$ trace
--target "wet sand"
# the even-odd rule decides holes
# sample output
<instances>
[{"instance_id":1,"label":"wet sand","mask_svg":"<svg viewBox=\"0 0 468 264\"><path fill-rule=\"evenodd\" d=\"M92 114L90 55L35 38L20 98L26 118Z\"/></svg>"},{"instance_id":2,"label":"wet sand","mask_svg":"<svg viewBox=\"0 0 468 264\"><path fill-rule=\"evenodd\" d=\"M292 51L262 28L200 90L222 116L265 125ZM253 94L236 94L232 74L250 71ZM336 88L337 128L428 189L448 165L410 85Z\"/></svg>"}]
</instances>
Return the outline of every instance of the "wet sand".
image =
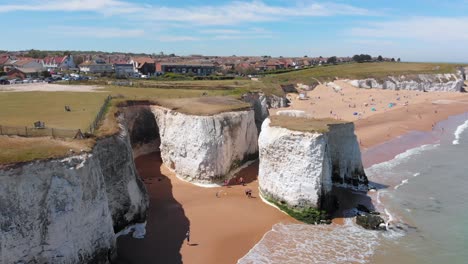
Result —
<instances>
[{"instance_id":1,"label":"wet sand","mask_svg":"<svg viewBox=\"0 0 468 264\"><path fill-rule=\"evenodd\" d=\"M199 187L180 180L163 166L157 153L136 158L136 164L140 175L144 180L151 197L146 238L139 240L127 236L118 238L119 263L235 263L251 249L274 224L282 222L286 223L297 221L263 202L258 196L258 184L256 180L258 169L258 162L236 174L245 178L248 186L232 185L228 187L210 188ZM417 92L366 90L349 87L342 88L345 94L354 93L353 100L359 102L368 100L370 94L374 98L404 96L409 100L408 106L400 105L382 111L368 112L360 119L350 113L349 103L340 100L342 96L326 99L331 93L336 94L330 87L321 88L308 94L312 97L322 97L311 104L311 100L305 101L294 100L291 109L305 110L317 117L329 117L329 105L335 105L333 113L343 119L356 122L356 132L363 150L386 142L414 130L429 131L438 129L443 133L442 127L432 125L453 115L460 114L468 111L468 95L457 93L420 93L416 97ZM340 209L352 208L358 203L364 203L372 208L372 201L369 196L355 195L350 199L350 192L337 188L337 194L345 198ZM371 158L365 158L366 166L393 158L383 153L368 153ZM424 140L413 140L416 142L431 141L432 137L417 133L412 136L418 139L423 136ZM191 246L184 242L185 234L189 227L191 232ZM246 188L252 189L254 198L250 199L243 194ZM335 223L340 223L342 215L337 213ZM406 146L400 146L410 148L411 138ZM218 191L220 198L215 197ZM387 103L383 101L379 107ZM233 179L230 184L236 184ZM387 186L377 186L383 189Z\"/></svg>"}]
</instances>

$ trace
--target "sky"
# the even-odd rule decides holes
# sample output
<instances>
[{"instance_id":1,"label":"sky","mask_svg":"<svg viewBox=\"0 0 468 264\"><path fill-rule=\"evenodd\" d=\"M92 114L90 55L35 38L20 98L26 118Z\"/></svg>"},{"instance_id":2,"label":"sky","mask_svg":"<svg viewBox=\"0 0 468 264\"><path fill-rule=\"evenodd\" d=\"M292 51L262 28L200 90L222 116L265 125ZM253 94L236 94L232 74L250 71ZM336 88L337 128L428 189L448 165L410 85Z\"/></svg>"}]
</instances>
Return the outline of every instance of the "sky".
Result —
<instances>
[{"instance_id":1,"label":"sky","mask_svg":"<svg viewBox=\"0 0 468 264\"><path fill-rule=\"evenodd\" d=\"M197 54L227 56L231 55L308 56L350 56L363 53L379 56L400 58L404 61L468 62L468 0L452 0L448 1L430 0L335 0L323 1L301 0L240 0L236 1L218 0L163 0L159 1L138 0L0 0L0 19L2 26L0 37L0 50L25 50L30 49L53 50L88 50L177 54L182 55Z\"/></svg>"}]
</instances>

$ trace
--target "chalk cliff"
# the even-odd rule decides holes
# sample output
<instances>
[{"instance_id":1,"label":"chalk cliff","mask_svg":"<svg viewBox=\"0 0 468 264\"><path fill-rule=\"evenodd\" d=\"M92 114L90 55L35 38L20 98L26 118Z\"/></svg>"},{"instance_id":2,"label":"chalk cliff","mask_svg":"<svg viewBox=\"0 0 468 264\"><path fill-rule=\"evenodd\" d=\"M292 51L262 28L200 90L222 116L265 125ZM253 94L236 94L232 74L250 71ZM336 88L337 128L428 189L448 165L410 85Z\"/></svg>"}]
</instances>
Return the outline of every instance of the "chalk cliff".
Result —
<instances>
[{"instance_id":1,"label":"chalk cliff","mask_svg":"<svg viewBox=\"0 0 468 264\"><path fill-rule=\"evenodd\" d=\"M248 94L244 94L242 98L244 102L247 102L251 104L254 111L255 125L256 123L258 133L260 133L262 124L265 119L269 116L269 110L267 97L262 93L246 93Z\"/></svg>"},{"instance_id":2,"label":"chalk cliff","mask_svg":"<svg viewBox=\"0 0 468 264\"><path fill-rule=\"evenodd\" d=\"M255 158L258 151L257 142L258 137L253 110L221 113L210 116L197 116L184 114L158 106L150 106L156 118L161 140L160 150L162 159L165 165L174 170L178 176L191 182L204 183L213 183L220 182L226 178L230 172L242 165L246 161Z\"/></svg>"},{"instance_id":3,"label":"chalk cliff","mask_svg":"<svg viewBox=\"0 0 468 264\"><path fill-rule=\"evenodd\" d=\"M271 119L266 119L262 126L262 131L259 138L259 186L262 195L269 200L297 210L312 208L326 209L331 207L330 192L334 184L341 186L355 188L365 188L368 182L363 169L359 148L354 131L354 125L350 123L329 125L329 131L321 133L315 132L300 132L277 126L271 126Z\"/></svg>"},{"instance_id":4,"label":"chalk cliff","mask_svg":"<svg viewBox=\"0 0 468 264\"><path fill-rule=\"evenodd\" d=\"M332 187L331 170L331 162L327 145L327 139L326 135L315 133L307 133L295 131L280 127L274 127L270 126L270 119L266 119L262 126L262 131L259 138L259 187L263 196L266 198L294 208L321 208L322 197L330 192Z\"/></svg>"},{"instance_id":5,"label":"chalk cliff","mask_svg":"<svg viewBox=\"0 0 468 264\"><path fill-rule=\"evenodd\" d=\"M128 134L124 127L120 134L99 140L91 153L83 153L69 158L45 160L13 165L0 170L0 263L108 263L115 255L115 233L134 223L145 222L148 205L147 193L135 170Z\"/></svg>"},{"instance_id":6,"label":"chalk cliff","mask_svg":"<svg viewBox=\"0 0 468 264\"><path fill-rule=\"evenodd\" d=\"M394 76L390 76L381 80L377 80L373 78L358 80L352 80L348 82L355 87L368 89L373 88L379 89L400 90L429 91L458 92L462 91L464 80L460 72L459 74L427 74Z\"/></svg>"}]
</instances>

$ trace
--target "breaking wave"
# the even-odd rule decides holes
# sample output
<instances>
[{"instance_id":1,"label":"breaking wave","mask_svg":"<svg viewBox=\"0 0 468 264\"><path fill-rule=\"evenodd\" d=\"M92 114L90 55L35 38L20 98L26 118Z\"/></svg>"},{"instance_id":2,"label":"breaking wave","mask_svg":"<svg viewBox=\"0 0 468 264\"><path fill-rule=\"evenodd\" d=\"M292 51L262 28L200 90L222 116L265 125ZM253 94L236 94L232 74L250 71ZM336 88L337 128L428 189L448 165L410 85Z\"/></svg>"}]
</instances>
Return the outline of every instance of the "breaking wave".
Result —
<instances>
[{"instance_id":1,"label":"breaking wave","mask_svg":"<svg viewBox=\"0 0 468 264\"><path fill-rule=\"evenodd\" d=\"M281 264L314 263L367 263L378 245L379 236L378 232L366 230L354 224L352 218L347 218L344 225L333 224L329 225L280 224L274 225L272 230L267 233L257 245L253 248L242 258L238 262L238 264Z\"/></svg>"},{"instance_id":2,"label":"breaking wave","mask_svg":"<svg viewBox=\"0 0 468 264\"><path fill-rule=\"evenodd\" d=\"M460 137L463 132L467 129L468 129L468 119L467 121L466 121L462 125L458 126L454 133L455 138L452 143L453 145L457 145L460 144Z\"/></svg>"},{"instance_id":3,"label":"breaking wave","mask_svg":"<svg viewBox=\"0 0 468 264\"><path fill-rule=\"evenodd\" d=\"M410 149L402 153L397 155L391 160L373 165L370 167L366 169L365 169L367 174L368 173L371 175L376 175L380 173L378 172L388 172L393 168L405 161L406 161L411 157L419 154L425 151L431 150L435 149L441 145L439 144L426 144L428 145L424 145L414 148Z\"/></svg>"}]
</instances>

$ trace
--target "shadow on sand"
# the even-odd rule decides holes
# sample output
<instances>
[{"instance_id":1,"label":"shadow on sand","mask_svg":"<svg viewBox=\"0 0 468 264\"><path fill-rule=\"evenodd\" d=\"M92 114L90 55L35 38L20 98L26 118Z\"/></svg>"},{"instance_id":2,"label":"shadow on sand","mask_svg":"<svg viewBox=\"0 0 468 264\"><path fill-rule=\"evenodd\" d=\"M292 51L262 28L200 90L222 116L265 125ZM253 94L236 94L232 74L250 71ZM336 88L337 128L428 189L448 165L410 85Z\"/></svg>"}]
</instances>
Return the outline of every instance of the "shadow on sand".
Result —
<instances>
[{"instance_id":1,"label":"shadow on sand","mask_svg":"<svg viewBox=\"0 0 468 264\"><path fill-rule=\"evenodd\" d=\"M144 239L134 239L129 235L119 237L117 241L118 258L115 263L122 264L133 264L158 263L162 264L167 263L173 264L182 263L182 258L180 252L186 233L190 226L190 221L186 216L183 207L174 197L172 191L172 185L170 180L160 172L160 168L162 161L159 153L148 154L135 160L136 166L140 176L144 182L150 197L150 205L147 222L146 235ZM191 244L191 246L196 246L199 244Z\"/></svg>"}]
</instances>

